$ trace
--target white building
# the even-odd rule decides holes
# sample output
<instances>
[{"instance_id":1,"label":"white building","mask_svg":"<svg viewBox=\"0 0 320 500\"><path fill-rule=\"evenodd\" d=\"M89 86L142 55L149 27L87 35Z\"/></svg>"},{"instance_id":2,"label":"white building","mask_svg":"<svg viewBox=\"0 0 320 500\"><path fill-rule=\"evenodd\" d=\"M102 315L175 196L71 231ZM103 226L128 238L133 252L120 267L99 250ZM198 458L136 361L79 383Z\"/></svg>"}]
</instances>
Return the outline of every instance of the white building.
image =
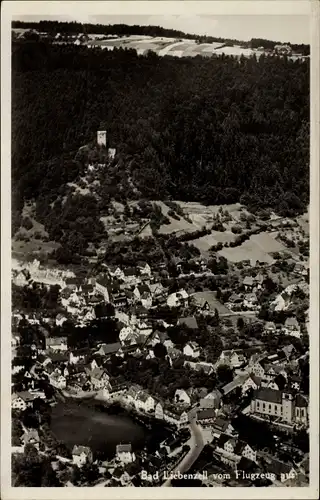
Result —
<instances>
[{"instance_id":1,"label":"white building","mask_svg":"<svg viewBox=\"0 0 320 500\"><path fill-rule=\"evenodd\" d=\"M106 131L97 131L97 144L100 146L105 146L106 148Z\"/></svg>"},{"instance_id":2,"label":"white building","mask_svg":"<svg viewBox=\"0 0 320 500\"><path fill-rule=\"evenodd\" d=\"M131 463L135 461L135 455L132 451L132 447L130 443L128 444L120 444L116 446L116 459L122 463L123 465Z\"/></svg>"},{"instance_id":3,"label":"white building","mask_svg":"<svg viewBox=\"0 0 320 500\"><path fill-rule=\"evenodd\" d=\"M78 465L76 466L81 467L88 462L89 463L91 463L93 458L92 453L89 447L83 446L77 446L75 445L73 449L72 454L73 464Z\"/></svg>"}]
</instances>

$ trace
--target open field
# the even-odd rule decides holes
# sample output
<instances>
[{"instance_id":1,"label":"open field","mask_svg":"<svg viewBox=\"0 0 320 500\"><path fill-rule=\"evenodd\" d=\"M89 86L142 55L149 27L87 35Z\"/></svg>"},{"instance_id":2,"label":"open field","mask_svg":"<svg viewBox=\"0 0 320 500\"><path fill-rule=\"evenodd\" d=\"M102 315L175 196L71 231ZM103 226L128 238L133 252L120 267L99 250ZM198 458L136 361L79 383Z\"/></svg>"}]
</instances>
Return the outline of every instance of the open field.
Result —
<instances>
[{"instance_id":1,"label":"open field","mask_svg":"<svg viewBox=\"0 0 320 500\"><path fill-rule=\"evenodd\" d=\"M100 40L96 39L88 41L87 44L90 48L99 46L104 49L112 50L119 47L136 50L139 55L145 55L150 49L161 57L167 55L175 57L194 57L200 55L209 57L215 54L218 55L224 54L239 57L243 54L246 58L255 54L258 58L263 52L255 51L249 48L244 48L238 45L230 47L224 46L223 42L203 43L198 43L194 40L159 37L139 36L138 35L125 37Z\"/></svg>"}]
</instances>

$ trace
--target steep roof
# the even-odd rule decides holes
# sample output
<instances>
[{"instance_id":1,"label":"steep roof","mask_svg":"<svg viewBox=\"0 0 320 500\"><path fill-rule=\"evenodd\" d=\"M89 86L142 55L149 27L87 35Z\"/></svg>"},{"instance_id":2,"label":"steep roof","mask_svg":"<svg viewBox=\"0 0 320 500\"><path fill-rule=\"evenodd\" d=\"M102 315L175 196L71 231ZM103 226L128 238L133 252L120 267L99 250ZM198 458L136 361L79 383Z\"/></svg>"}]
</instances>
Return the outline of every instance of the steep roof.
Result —
<instances>
[{"instance_id":1,"label":"steep roof","mask_svg":"<svg viewBox=\"0 0 320 500\"><path fill-rule=\"evenodd\" d=\"M229 383L225 385L222 389L222 390L225 395L231 392L238 387L241 387L246 380L250 377L248 374L244 374L246 375L240 375L233 380Z\"/></svg>"},{"instance_id":2,"label":"steep roof","mask_svg":"<svg viewBox=\"0 0 320 500\"><path fill-rule=\"evenodd\" d=\"M99 353L101 350L101 353L105 355L117 352L121 347L121 343L119 342L115 343L107 344L103 344L100 346Z\"/></svg>"},{"instance_id":3,"label":"steep roof","mask_svg":"<svg viewBox=\"0 0 320 500\"><path fill-rule=\"evenodd\" d=\"M206 408L204 409L200 409L197 413L197 419L199 420L211 418L215 418L216 414L215 415L215 410L212 408Z\"/></svg>"},{"instance_id":4,"label":"steep roof","mask_svg":"<svg viewBox=\"0 0 320 500\"><path fill-rule=\"evenodd\" d=\"M178 323L180 325L184 325L191 329L195 329L196 330L199 328L198 325L196 318L192 316L188 316L190 317L185 317L179 318Z\"/></svg>"},{"instance_id":5,"label":"steep roof","mask_svg":"<svg viewBox=\"0 0 320 500\"><path fill-rule=\"evenodd\" d=\"M82 453L86 453L84 454L89 455L91 453L91 449L89 447L83 446L80 445L80 446L75 445L72 451L72 455L81 455Z\"/></svg>"},{"instance_id":6,"label":"steep roof","mask_svg":"<svg viewBox=\"0 0 320 500\"><path fill-rule=\"evenodd\" d=\"M297 394L295 399L295 403L296 407L302 408L301 407L307 408L308 407L308 403L307 399L303 396L299 394Z\"/></svg>"},{"instance_id":7,"label":"steep roof","mask_svg":"<svg viewBox=\"0 0 320 500\"><path fill-rule=\"evenodd\" d=\"M282 392L277 390L275 390L268 388L261 388L254 391L254 398L257 399L268 402L273 403L281 404L282 402Z\"/></svg>"},{"instance_id":8,"label":"steep roof","mask_svg":"<svg viewBox=\"0 0 320 500\"><path fill-rule=\"evenodd\" d=\"M132 448L131 442L127 444L118 444L116 447L116 453L125 453L130 452L131 454Z\"/></svg>"}]
</instances>

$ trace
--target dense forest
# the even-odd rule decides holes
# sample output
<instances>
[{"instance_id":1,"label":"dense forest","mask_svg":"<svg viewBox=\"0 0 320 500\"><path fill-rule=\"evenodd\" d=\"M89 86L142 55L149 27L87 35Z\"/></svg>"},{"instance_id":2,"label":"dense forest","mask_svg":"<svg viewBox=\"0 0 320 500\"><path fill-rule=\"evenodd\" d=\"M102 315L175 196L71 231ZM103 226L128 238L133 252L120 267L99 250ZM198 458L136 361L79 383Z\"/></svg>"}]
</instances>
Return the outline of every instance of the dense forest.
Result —
<instances>
[{"instance_id":1,"label":"dense forest","mask_svg":"<svg viewBox=\"0 0 320 500\"><path fill-rule=\"evenodd\" d=\"M161 58L152 52L144 58L132 50L119 49L112 52L70 45L60 46L38 42L13 43L12 60L12 181L14 214L21 211L24 200L34 198L47 207L73 178L77 177L84 167L76 153L80 147L95 140L97 130L107 130L107 147L116 147L117 156L105 173L105 189L119 190L119 185L126 185L123 196L130 198L193 200L208 204L241 202L252 207L271 207L280 213L296 213L305 209L309 196L309 62L274 56L238 59L226 56L207 58Z\"/></svg>"}]
</instances>

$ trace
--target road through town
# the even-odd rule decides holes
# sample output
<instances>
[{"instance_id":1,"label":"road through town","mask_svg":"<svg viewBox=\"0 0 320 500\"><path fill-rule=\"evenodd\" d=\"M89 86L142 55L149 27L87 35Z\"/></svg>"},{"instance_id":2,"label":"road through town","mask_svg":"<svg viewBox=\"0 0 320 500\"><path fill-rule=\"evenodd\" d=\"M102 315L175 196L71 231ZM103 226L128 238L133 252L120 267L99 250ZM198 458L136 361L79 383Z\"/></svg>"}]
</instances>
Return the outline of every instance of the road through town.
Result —
<instances>
[{"instance_id":1,"label":"road through town","mask_svg":"<svg viewBox=\"0 0 320 500\"><path fill-rule=\"evenodd\" d=\"M173 474L177 474L179 473L183 474L189 470L199 456L204 446L204 443L202 435L201 430L196 421L195 415L190 419L190 423L189 427L192 434L193 442L191 442L189 451L179 464L170 472ZM171 479L169 478L163 483L162 487L167 487L171 486Z\"/></svg>"}]
</instances>

